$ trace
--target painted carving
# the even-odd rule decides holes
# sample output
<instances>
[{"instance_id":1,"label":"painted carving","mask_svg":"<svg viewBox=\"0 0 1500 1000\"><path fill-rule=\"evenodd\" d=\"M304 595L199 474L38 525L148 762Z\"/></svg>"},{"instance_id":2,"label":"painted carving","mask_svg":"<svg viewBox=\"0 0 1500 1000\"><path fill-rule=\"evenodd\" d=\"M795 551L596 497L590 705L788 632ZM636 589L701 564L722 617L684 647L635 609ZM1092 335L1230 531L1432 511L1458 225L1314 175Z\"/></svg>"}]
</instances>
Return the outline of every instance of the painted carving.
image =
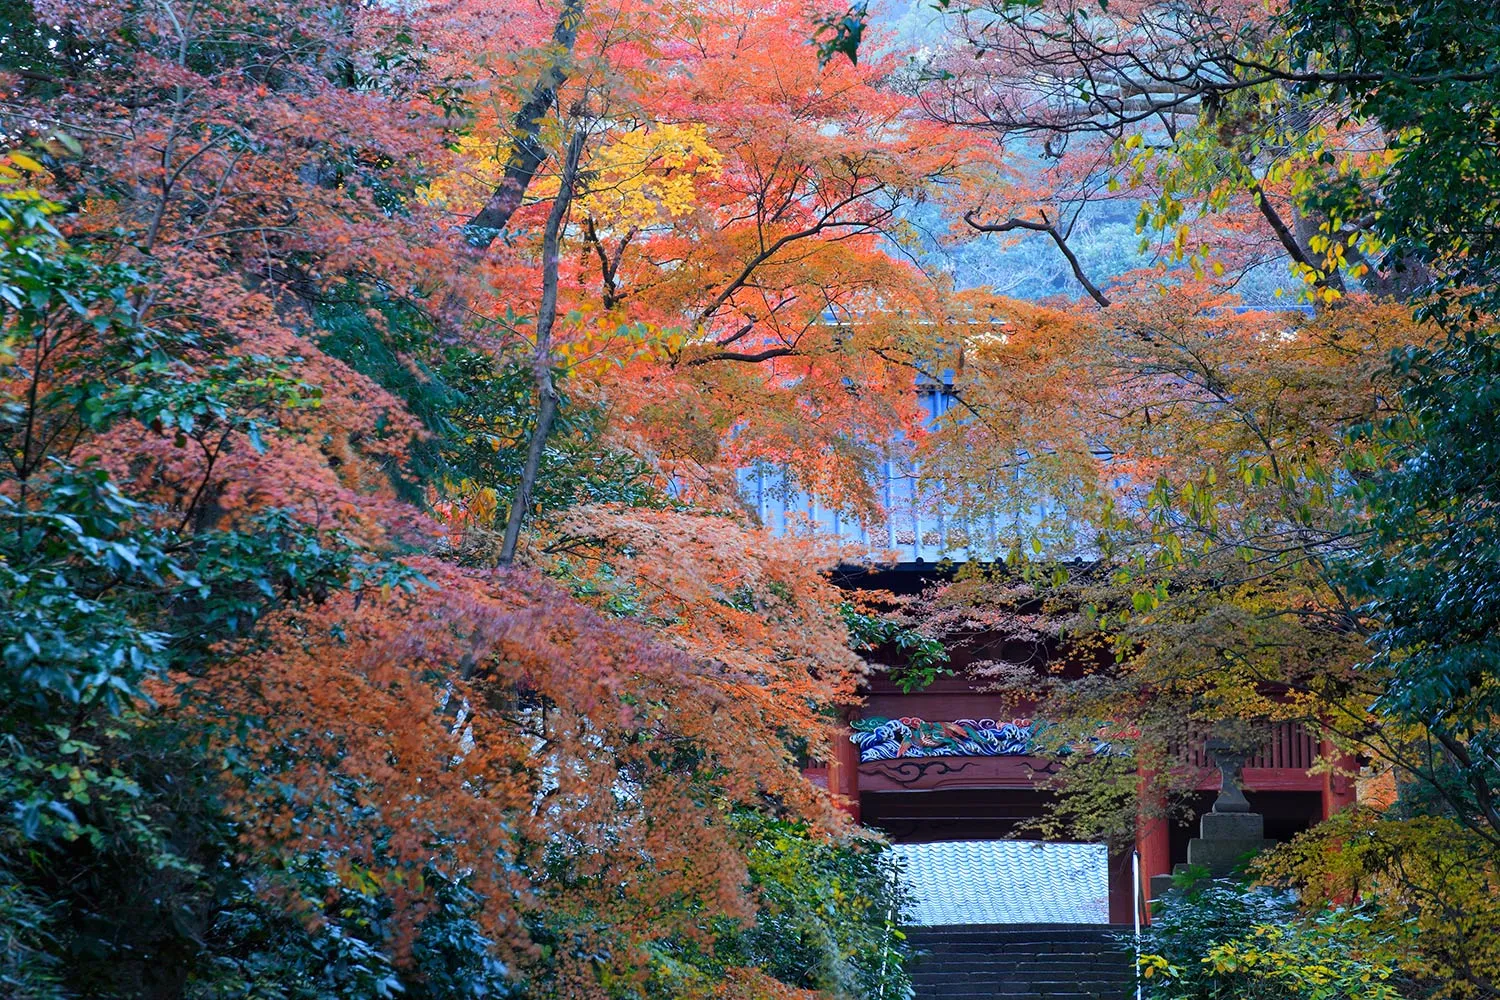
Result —
<instances>
[{"instance_id":1,"label":"painted carving","mask_svg":"<svg viewBox=\"0 0 1500 1000\"><path fill-rule=\"evenodd\" d=\"M1114 734L1108 725L1100 725L1093 733L1071 737L1054 724L1041 721L1020 719L1004 722L991 719L967 719L950 722L930 722L914 717L893 719L873 717L853 722L851 739L859 748L861 762L930 757L997 756L1064 756L1074 753L1102 754L1127 753L1127 748L1113 746Z\"/></svg>"},{"instance_id":2,"label":"painted carving","mask_svg":"<svg viewBox=\"0 0 1500 1000\"><path fill-rule=\"evenodd\" d=\"M941 759L905 760L888 765L885 771L894 780L907 785L926 779L931 771L938 777L958 774L967 769L974 762L965 762L961 764L953 764Z\"/></svg>"}]
</instances>

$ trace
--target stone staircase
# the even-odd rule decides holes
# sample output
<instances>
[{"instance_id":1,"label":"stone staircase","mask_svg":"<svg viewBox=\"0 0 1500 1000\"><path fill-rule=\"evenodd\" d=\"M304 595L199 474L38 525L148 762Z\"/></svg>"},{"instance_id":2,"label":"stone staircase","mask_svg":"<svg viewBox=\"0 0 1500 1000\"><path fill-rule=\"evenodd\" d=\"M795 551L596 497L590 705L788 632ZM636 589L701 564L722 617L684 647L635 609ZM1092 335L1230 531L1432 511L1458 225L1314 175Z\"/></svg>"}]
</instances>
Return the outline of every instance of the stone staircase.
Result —
<instances>
[{"instance_id":1,"label":"stone staircase","mask_svg":"<svg viewBox=\"0 0 1500 1000\"><path fill-rule=\"evenodd\" d=\"M1135 987L1133 953L1128 927L1096 924L993 924L916 927L905 930L914 958L911 969L916 1000L988 1000L992 998L1051 1000L1133 1000Z\"/></svg>"}]
</instances>

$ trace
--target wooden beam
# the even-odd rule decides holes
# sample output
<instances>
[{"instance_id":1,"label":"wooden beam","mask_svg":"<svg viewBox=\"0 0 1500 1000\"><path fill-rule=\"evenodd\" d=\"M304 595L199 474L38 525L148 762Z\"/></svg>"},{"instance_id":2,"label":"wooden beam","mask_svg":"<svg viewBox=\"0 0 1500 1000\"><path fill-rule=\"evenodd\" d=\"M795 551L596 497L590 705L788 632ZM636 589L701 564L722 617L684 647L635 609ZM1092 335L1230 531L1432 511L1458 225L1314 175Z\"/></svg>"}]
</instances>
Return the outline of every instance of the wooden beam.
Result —
<instances>
[{"instance_id":1,"label":"wooden beam","mask_svg":"<svg viewBox=\"0 0 1500 1000\"><path fill-rule=\"evenodd\" d=\"M1018 755L988 757L907 757L891 760L866 762L859 765L859 788L864 791L911 791L966 788L1030 789L1057 769L1057 762L1049 758Z\"/></svg>"}]
</instances>

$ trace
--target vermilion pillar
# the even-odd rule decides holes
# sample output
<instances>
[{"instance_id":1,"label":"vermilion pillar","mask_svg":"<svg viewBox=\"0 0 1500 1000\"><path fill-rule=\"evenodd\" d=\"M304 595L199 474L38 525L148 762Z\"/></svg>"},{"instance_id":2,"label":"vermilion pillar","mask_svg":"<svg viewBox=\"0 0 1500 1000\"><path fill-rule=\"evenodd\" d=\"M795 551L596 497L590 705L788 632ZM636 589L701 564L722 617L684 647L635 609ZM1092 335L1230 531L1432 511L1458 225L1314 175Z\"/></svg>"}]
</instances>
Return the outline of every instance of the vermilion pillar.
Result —
<instances>
[{"instance_id":1,"label":"vermilion pillar","mask_svg":"<svg viewBox=\"0 0 1500 1000\"><path fill-rule=\"evenodd\" d=\"M1320 756L1325 760L1333 762L1338 772L1326 771L1322 774L1323 782L1321 793L1322 801L1322 817L1325 821L1339 811L1352 805L1358 800L1354 782L1347 774L1356 768L1353 759L1342 753L1327 739L1320 742Z\"/></svg>"},{"instance_id":2,"label":"vermilion pillar","mask_svg":"<svg viewBox=\"0 0 1500 1000\"><path fill-rule=\"evenodd\" d=\"M860 819L859 782L859 750L849 737L852 731L845 727L836 735L832 758L829 762L828 773L828 787L837 804L849 814L857 823Z\"/></svg>"},{"instance_id":3,"label":"vermilion pillar","mask_svg":"<svg viewBox=\"0 0 1500 1000\"><path fill-rule=\"evenodd\" d=\"M1147 904L1152 899L1151 880L1154 876L1166 875L1171 872L1170 828L1164 803L1159 792L1152 787L1148 776L1142 776L1137 823L1137 848L1141 861L1142 892ZM1145 914L1149 922L1149 905Z\"/></svg>"}]
</instances>

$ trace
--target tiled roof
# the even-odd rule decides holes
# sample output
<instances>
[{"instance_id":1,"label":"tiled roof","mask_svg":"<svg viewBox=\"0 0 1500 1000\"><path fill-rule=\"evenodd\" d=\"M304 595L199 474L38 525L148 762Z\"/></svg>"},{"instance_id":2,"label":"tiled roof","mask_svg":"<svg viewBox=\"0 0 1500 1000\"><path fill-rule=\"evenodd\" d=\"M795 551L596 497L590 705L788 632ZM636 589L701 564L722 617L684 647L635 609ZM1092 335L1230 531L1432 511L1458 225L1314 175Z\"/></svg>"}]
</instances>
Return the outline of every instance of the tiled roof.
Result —
<instances>
[{"instance_id":1,"label":"tiled roof","mask_svg":"<svg viewBox=\"0 0 1500 1000\"><path fill-rule=\"evenodd\" d=\"M909 919L915 925L1026 923L1105 923L1109 922L1107 848L1101 844L1049 843L1015 841L953 841L895 845L896 854L903 860L904 878L915 900Z\"/></svg>"}]
</instances>

